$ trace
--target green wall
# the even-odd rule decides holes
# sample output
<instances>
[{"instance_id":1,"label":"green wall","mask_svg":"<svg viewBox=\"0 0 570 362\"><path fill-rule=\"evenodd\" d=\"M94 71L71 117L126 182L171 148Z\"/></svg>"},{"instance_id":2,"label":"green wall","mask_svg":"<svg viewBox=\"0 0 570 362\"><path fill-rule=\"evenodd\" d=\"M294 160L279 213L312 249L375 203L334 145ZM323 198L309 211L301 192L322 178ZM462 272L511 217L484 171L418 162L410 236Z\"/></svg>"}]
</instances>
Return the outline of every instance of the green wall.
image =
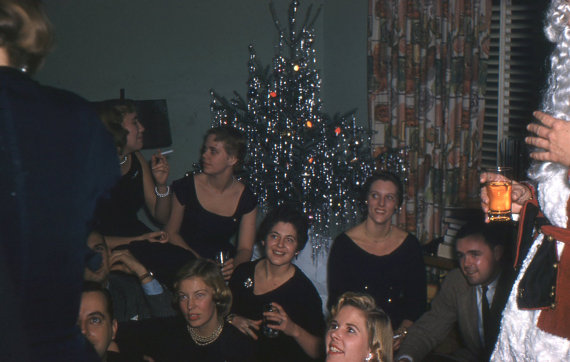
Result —
<instances>
[{"instance_id":1,"label":"green wall","mask_svg":"<svg viewBox=\"0 0 570 362\"><path fill-rule=\"evenodd\" d=\"M170 156L171 170L170 181L182 176L197 159L203 133L210 125L209 90L214 89L222 95L231 96L234 90L245 96L247 76L248 44L254 44L262 64L270 64L277 38L266 0L208 0L47 0L45 6L56 31L56 47L36 77L40 82L73 91L90 100L99 100L119 97L119 89L124 88L129 99L167 99L175 152ZM366 94L366 34L368 1L328 0L302 0L300 9L304 10L310 4L323 5L322 14L315 25L317 58L322 80L321 96L324 111L332 114L356 108L360 125L367 125ZM276 0L275 5L282 22L287 21L288 0Z\"/></svg>"}]
</instances>

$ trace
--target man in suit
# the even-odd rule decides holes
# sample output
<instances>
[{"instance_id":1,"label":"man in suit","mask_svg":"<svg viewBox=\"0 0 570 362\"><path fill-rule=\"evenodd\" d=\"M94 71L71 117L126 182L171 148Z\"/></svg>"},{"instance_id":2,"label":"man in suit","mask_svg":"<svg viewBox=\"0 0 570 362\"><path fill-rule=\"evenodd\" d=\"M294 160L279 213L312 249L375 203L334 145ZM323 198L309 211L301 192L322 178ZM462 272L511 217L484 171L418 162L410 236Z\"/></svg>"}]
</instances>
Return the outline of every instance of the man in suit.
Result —
<instances>
[{"instance_id":1,"label":"man in suit","mask_svg":"<svg viewBox=\"0 0 570 362\"><path fill-rule=\"evenodd\" d=\"M172 307L172 294L156 280L150 272L127 250L118 250L110 252L103 236L95 231L88 236L88 247L99 255L98 262L87 262L84 276L87 281L97 282L109 290L113 301L114 315L118 322L122 322L130 320L139 320L154 317L165 317L177 314Z\"/></svg>"},{"instance_id":2,"label":"man in suit","mask_svg":"<svg viewBox=\"0 0 570 362\"><path fill-rule=\"evenodd\" d=\"M463 347L447 357L450 360L475 361L488 359L496 341L502 312L512 285L514 272L502 262L505 251L504 243L512 239L512 231L508 225L497 223L487 224L481 223L468 223L456 235L456 250L459 268L450 271L443 283L440 291L431 303L431 309L420 317L410 328L407 335L400 348L396 360L403 361L420 361L444 340L457 321ZM444 356L438 356L436 360L443 360Z\"/></svg>"}]
</instances>

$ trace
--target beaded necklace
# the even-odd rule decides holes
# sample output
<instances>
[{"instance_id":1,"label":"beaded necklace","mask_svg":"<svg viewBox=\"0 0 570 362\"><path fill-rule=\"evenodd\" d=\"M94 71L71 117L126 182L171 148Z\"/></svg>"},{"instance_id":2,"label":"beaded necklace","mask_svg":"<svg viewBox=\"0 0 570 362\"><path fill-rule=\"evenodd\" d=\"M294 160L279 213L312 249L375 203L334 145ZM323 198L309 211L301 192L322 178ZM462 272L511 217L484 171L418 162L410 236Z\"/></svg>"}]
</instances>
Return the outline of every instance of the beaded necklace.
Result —
<instances>
[{"instance_id":1,"label":"beaded necklace","mask_svg":"<svg viewBox=\"0 0 570 362\"><path fill-rule=\"evenodd\" d=\"M214 332L210 335L205 337L198 334L197 329L198 328L193 328L188 325L187 324L187 329L190 335L193 340L197 345L202 346L208 345L214 342L220 335L223 329L223 323L220 323Z\"/></svg>"}]
</instances>

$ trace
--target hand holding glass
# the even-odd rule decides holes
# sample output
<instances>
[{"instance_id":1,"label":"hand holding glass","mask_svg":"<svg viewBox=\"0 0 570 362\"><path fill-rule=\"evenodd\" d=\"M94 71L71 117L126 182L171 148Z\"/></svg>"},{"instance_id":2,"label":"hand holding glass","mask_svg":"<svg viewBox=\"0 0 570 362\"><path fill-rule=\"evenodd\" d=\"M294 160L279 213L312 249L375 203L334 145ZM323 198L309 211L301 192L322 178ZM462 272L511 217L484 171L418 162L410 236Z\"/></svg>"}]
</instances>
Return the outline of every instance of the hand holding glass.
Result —
<instances>
[{"instance_id":1,"label":"hand holding glass","mask_svg":"<svg viewBox=\"0 0 570 362\"><path fill-rule=\"evenodd\" d=\"M267 337L270 338L274 338L278 336L279 336L279 330L271 328L271 324L274 324L266 319L268 318L263 317L262 329L262 333ZM277 308L276 310L270 303L263 306L263 311L266 312L277 312Z\"/></svg>"},{"instance_id":2,"label":"hand holding glass","mask_svg":"<svg viewBox=\"0 0 570 362\"><path fill-rule=\"evenodd\" d=\"M216 261L221 265L219 266L223 267L225 262L229 259L229 252L225 250L222 250L218 252L216 256Z\"/></svg>"}]
</instances>

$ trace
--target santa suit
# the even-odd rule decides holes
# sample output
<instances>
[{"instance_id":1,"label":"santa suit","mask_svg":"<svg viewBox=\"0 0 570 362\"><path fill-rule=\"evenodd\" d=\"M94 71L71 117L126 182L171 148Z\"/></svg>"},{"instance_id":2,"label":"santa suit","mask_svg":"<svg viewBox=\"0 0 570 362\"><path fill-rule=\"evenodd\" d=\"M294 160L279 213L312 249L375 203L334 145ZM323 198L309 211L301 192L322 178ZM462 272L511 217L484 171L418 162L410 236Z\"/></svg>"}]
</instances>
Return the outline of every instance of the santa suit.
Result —
<instances>
[{"instance_id":1,"label":"santa suit","mask_svg":"<svg viewBox=\"0 0 570 362\"><path fill-rule=\"evenodd\" d=\"M564 246L570 242L570 229L568 225L568 217L570 190L566 171L559 167L545 170L554 173L537 186L542 214L535 199L527 201L522 210L519 225L519 240L515 265L520 271L512 289L504 311L497 343L491 361L570 361L570 249Z\"/></svg>"}]
</instances>

